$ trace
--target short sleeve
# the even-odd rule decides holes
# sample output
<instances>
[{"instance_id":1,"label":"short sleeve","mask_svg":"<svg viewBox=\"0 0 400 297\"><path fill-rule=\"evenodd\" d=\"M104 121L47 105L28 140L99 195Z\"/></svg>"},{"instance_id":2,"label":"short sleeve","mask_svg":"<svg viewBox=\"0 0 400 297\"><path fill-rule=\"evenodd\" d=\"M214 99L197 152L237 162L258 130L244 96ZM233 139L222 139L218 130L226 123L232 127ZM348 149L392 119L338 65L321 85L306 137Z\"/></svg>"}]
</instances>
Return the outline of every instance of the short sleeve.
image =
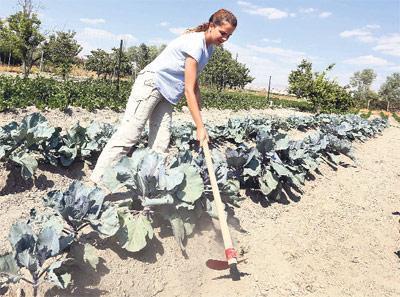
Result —
<instances>
[{"instance_id":1,"label":"short sleeve","mask_svg":"<svg viewBox=\"0 0 400 297\"><path fill-rule=\"evenodd\" d=\"M202 54L203 40L201 37L200 39L198 34L191 34L193 35L186 39L183 39L182 48L182 52L186 55L190 56L196 60L199 63L201 59Z\"/></svg>"}]
</instances>

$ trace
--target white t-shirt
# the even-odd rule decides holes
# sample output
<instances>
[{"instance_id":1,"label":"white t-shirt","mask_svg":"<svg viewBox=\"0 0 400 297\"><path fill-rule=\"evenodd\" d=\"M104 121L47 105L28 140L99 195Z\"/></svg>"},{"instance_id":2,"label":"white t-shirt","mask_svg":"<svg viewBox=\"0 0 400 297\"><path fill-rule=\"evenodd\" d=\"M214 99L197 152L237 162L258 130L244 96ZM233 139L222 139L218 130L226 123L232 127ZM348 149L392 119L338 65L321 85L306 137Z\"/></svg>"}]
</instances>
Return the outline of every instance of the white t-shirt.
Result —
<instances>
[{"instance_id":1,"label":"white t-shirt","mask_svg":"<svg viewBox=\"0 0 400 297\"><path fill-rule=\"evenodd\" d=\"M164 97L172 104L177 104L184 93L184 79L185 61L188 56L190 56L196 60L198 64L198 73L203 70L214 50L214 45L206 46L205 36L205 32L193 32L184 34L170 42L166 48L162 52L155 60L145 67L144 71L151 71L155 72L155 86Z\"/></svg>"}]
</instances>

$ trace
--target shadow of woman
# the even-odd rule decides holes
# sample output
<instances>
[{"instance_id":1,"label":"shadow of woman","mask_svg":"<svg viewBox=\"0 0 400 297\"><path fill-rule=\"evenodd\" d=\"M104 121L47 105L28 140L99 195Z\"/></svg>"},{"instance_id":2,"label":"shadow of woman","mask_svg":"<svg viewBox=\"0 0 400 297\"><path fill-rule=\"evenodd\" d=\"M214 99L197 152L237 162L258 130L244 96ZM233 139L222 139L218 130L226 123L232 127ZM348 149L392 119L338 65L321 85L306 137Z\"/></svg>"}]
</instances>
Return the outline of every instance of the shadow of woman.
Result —
<instances>
[{"instance_id":1,"label":"shadow of woman","mask_svg":"<svg viewBox=\"0 0 400 297\"><path fill-rule=\"evenodd\" d=\"M105 260L100 257L96 269L93 268L83 260L84 248L83 244L76 244L71 249L68 255L69 258L78 259L69 264L67 270L71 275L72 283L65 289L54 287L49 290L45 293L45 297L58 296L80 296L91 297L100 296L109 292L105 290L101 290L96 288L90 288L99 284L102 277L109 273L110 271L105 265Z\"/></svg>"},{"instance_id":2,"label":"shadow of woman","mask_svg":"<svg viewBox=\"0 0 400 297\"><path fill-rule=\"evenodd\" d=\"M84 162L83 162L79 160L75 160L70 166L65 167L60 164L57 166L52 165L47 163L39 163L39 164L38 168L44 172L48 172L62 176L65 176L71 179L76 179L80 180L84 175L83 169L84 167Z\"/></svg>"},{"instance_id":3,"label":"shadow of woman","mask_svg":"<svg viewBox=\"0 0 400 297\"><path fill-rule=\"evenodd\" d=\"M152 264L157 262L157 255L164 255L164 249L161 242L154 236L148 243L146 247L140 251L136 252L132 252L128 251L122 247L116 242L115 238L101 239L96 232L90 233L91 238L96 241L96 247L101 250L111 249L119 258L126 260L131 258L138 261L146 263Z\"/></svg>"}]
</instances>

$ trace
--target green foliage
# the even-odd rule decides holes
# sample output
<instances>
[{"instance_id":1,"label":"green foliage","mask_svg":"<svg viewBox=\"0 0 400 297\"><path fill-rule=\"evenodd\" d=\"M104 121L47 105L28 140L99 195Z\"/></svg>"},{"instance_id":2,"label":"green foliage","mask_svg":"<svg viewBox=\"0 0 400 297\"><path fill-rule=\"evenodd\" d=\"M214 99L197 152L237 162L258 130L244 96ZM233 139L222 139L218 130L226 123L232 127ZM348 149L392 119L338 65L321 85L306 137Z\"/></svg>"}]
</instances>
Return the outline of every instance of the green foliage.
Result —
<instances>
[{"instance_id":1,"label":"green foliage","mask_svg":"<svg viewBox=\"0 0 400 297\"><path fill-rule=\"evenodd\" d=\"M32 178L37 167L38 163L35 156L31 153L41 148L50 146L51 139L57 137L59 131L54 128L49 126L47 120L42 115L35 113L24 118L21 124L17 124L16 122L12 122L5 126L0 128L0 160L4 161L8 160L18 164L21 168L21 174L24 179L28 179Z\"/></svg>"},{"instance_id":2,"label":"green foliage","mask_svg":"<svg viewBox=\"0 0 400 297\"><path fill-rule=\"evenodd\" d=\"M53 191L48 193L47 197L44 198L45 205L54 209L65 221L72 230L74 235L88 224L104 238L112 236L117 232L120 226L118 218L117 209L108 203L104 203L104 194L99 188L93 187L87 187L78 181L74 181L65 192L57 191Z\"/></svg>"},{"instance_id":3,"label":"green foliage","mask_svg":"<svg viewBox=\"0 0 400 297\"><path fill-rule=\"evenodd\" d=\"M270 102L263 96L249 92L235 91L219 91L215 89L201 88L202 108L214 108L222 110L227 109L236 111L238 110L261 109L270 108L272 106L287 108L295 108L304 111L312 111L312 106L307 100L291 100L275 98L270 98ZM187 105L186 99L183 97L177 106L178 110Z\"/></svg>"},{"instance_id":4,"label":"green foliage","mask_svg":"<svg viewBox=\"0 0 400 297\"><path fill-rule=\"evenodd\" d=\"M85 68L88 70L95 71L99 78L102 74L106 80L108 74L110 74L113 71L111 55L106 52L107 51L100 49L96 49L98 50L93 50L91 51L91 55L88 55L86 60L85 63Z\"/></svg>"},{"instance_id":5,"label":"green foliage","mask_svg":"<svg viewBox=\"0 0 400 297\"><path fill-rule=\"evenodd\" d=\"M373 69L363 69L365 70L355 72L353 76L350 79L350 85L352 88L351 92L356 104L359 106L365 106L369 109L369 102L372 100L377 100L378 96L375 92L370 89L373 82L376 77L376 74Z\"/></svg>"},{"instance_id":6,"label":"green foliage","mask_svg":"<svg viewBox=\"0 0 400 297\"><path fill-rule=\"evenodd\" d=\"M387 111L389 111L390 105L391 105L396 108L400 108L400 73L398 72L387 77L385 82L381 87L379 91L379 95L387 102Z\"/></svg>"},{"instance_id":7,"label":"green foliage","mask_svg":"<svg viewBox=\"0 0 400 297\"><path fill-rule=\"evenodd\" d=\"M27 222L21 221L12 225L9 235L9 241L12 248L12 252L0 256L0 275L6 277L6 283L17 282L22 280L30 284L33 288L33 292L32 296L36 297L38 293L38 288L43 278L47 281L62 288L67 288L72 276L63 269L59 269L67 260L64 256L66 250L71 245L72 237L63 233L63 229L62 222L57 218L53 216L42 216L38 217L32 216ZM31 279L24 278L24 269L30 273ZM51 261L50 265L47 264Z\"/></svg>"},{"instance_id":8,"label":"green foliage","mask_svg":"<svg viewBox=\"0 0 400 297\"><path fill-rule=\"evenodd\" d=\"M38 17L35 13L31 13L20 11L7 17L6 22L0 32L0 39L3 40L2 43L7 45L7 47L12 46L13 50L22 60L24 77L28 77L33 64L39 57L37 54L37 50L40 43L44 40L44 36L39 31L40 25L41 23Z\"/></svg>"},{"instance_id":9,"label":"green foliage","mask_svg":"<svg viewBox=\"0 0 400 297\"><path fill-rule=\"evenodd\" d=\"M47 108L63 110L69 106L77 106L90 110L106 108L110 108L117 111L125 109L127 100L131 90L131 82L120 81L120 89L119 94L115 85L107 81L91 79L77 82L69 81L62 82L52 79L40 77L34 79L24 80L18 77L0 76L0 111L16 108L22 108L33 105L41 109ZM234 91L218 91L214 89L201 88L202 98L202 106L206 108L229 109L235 110L246 109L262 109L271 107L271 103L264 97L250 92ZM281 107L296 108L303 111L312 111L312 105L308 102L304 100L300 101L274 98L269 98L274 106ZM182 98L176 108L179 110L186 105L186 99Z\"/></svg>"},{"instance_id":10,"label":"green foliage","mask_svg":"<svg viewBox=\"0 0 400 297\"><path fill-rule=\"evenodd\" d=\"M120 68L120 75L124 76L136 74L135 76L148 64L153 61L164 48L164 46L156 47L158 46L148 46L143 43L141 45L130 47L126 50L122 49ZM93 50L90 55L87 56L85 63L85 68L88 70L96 71L98 77L103 76L104 80L108 78L112 79L118 66L119 58L119 48L113 48L110 54L101 49Z\"/></svg>"},{"instance_id":11,"label":"green foliage","mask_svg":"<svg viewBox=\"0 0 400 297\"><path fill-rule=\"evenodd\" d=\"M221 46L216 48L213 54L200 76L200 82L206 85L217 88L219 91L225 88L241 88L243 89L245 85L253 81L255 79L249 75L250 70L243 64L232 58L232 54Z\"/></svg>"},{"instance_id":12,"label":"green foliage","mask_svg":"<svg viewBox=\"0 0 400 297\"><path fill-rule=\"evenodd\" d=\"M147 45L143 43L138 46L133 46L128 48L127 51L127 55L129 60L133 65L137 74L138 73L146 66L154 60L162 51L165 47L165 45L161 45L160 47L154 46L147 46Z\"/></svg>"},{"instance_id":13,"label":"green foliage","mask_svg":"<svg viewBox=\"0 0 400 297\"><path fill-rule=\"evenodd\" d=\"M100 109L108 107L114 110L119 110L124 109L131 90L131 82L121 81L119 94L115 85L105 81L91 79L77 82L71 81L62 82L52 79L41 77L26 80L16 77L0 76L0 111L16 108L22 108L33 105L41 109L47 108L63 110L69 106L75 106L84 108L89 110Z\"/></svg>"},{"instance_id":14,"label":"green foliage","mask_svg":"<svg viewBox=\"0 0 400 297\"><path fill-rule=\"evenodd\" d=\"M76 58L82 48L77 42L74 38L76 33L71 31L65 32L60 31L55 34L50 35L49 40L44 44L43 49L44 53L44 57L49 63L55 69L57 73L61 74L64 80L71 71L73 66L76 62Z\"/></svg>"},{"instance_id":15,"label":"green foliage","mask_svg":"<svg viewBox=\"0 0 400 297\"><path fill-rule=\"evenodd\" d=\"M302 62L298 65L297 69L292 71L289 75L288 82L289 80L289 92L296 95L299 98L305 98L309 99L313 106L314 111L319 112L344 112L349 110L354 105L353 100L347 88L339 85L336 81L330 80L326 77L328 71L330 71L334 66L334 64L329 65L323 72L312 72L312 63L306 60L302 60Z\"/></svg>"},{"instance_id":16,"label":"green foliage","mask_svg":"<svg viewBox=\"0 0 400 297\"><path fill-rule=\"evenodd\" d=\"M310 97L313 89L313 82L314 76L312 72L312 63L306 60L302 60L300 64L298 65L297 69L291 72L288 78L289 86L289 92L293 94L298 98L302 98L306 99Z\"/></svg>"},{"instance_id":17,"label":"green foliage","mask_svg":"<svg viewBox=\"0 0 400 297\"><path fill-rule=\"evenodd\" d=\"M379 114L382 119L387 120L388 120L388 118L389 116L384 113L385 112L381 111L380 114Z\"/></svg>"},{"instance_id":18,"label":"green foliage","mask_svg":"<svg viewBox=\"0 0 400 297\"><path fill-rule=\"evenodd\" d=\"M50 126L45 118L40 113L34 113L24 117L21 124L12 122L0 128L0 160L6 162L12 162L21 167L21 174L24 179L29 179L33 178L39 162L45 161L55 166L61 164L64 166L70 166L76 159L87 160L97 153L100 153L104 146L114 132L114 127L109 124L96 123L92 122L86 127L82 127L77 123L66 131L66 135L61 135L61 128L55 128Z\"/></svg>"},{"instance_id":19,"label":"green foliage","mask_svg":"<svg viewBox=\"0 0 400 297\"><path fill-rule=\"evenodd\" d=\"M395 120L399 123L400 123L400 116L395 112L393 112L392 115Z\"/></svg>"},{"instance_id":20,"label":"green foliage","mask_svg":"<svg viewBox=\"0 0 400 297\"><path fill-rule=\"evenodd\" d=\"M167 167L164 158L155 152L147 149L139 149L134 152L130 158L126 157L122 158L117 164L104 175L103 180L104 184L112 191L119 189L124 186L128 188L131 192L133 197L131 203L119 209L119 214L121 225L120 231L117 236L122 247L132 252L138 251L144 248L147 243L146 236L150 239L153 237L153 231L151 223L148 219L146 210L153 207L160 211L165 219L170 221L174 234L178 231L173 223L177 220L183 221L180 212L187 210L186 214L193 213L190 218L194 219L194 212L192 211L195 207L197 200L201 197L204 187L202 179L196 169L188 164L183 164L173 167ZM135 201L140 203L144 209L143 214L131 214L132 204ZM187 233L183 232L181 240L178 240L179 246L183 249L182 241Z\"/></svg>"},{"instance_id":21,"label":"green foliage","mask_svg":"<svg viewBox=\"0 0 400 297\"><path fill-rule=\"evenodd\" d=\"M51 214L38 215L32 210L29 222L13 224L9 237L13 252L0 256L0 276L6 276L6 284L23 280L33 285L35 297L41 277L62 288L66 287L72 278L67 271L67 261L87 262L94 270L100 262L95 249L90 243L81 240L85 228L89 226L103 238L115 239L125 250L136 252L142 250L154 236L153 219L158 217L168 221L179 246L184 250L184 239L192 234L197 220L203 215L216 216L215 204L212 197L209 177L203 154L193 153L193 134L191 129L181 129L192 136L179 134L190 145L167 162L164 156L148 149L136 149L130 157L124 157L103 176L104 183L112 191L124 186L129 189L130 198L123 200L104 201L105 195L98 187L86 187L82 182L74 181L66 191L50 191L44 199L46 206L51 208ZM218 185L225 208L225 213L233 219L233 206L238 206L240 188L257 192L268 202L296 197L302 193L302 187L307 179L323 162L334 168L340 165L339 155L343 154L354 160L351 140L363 141L380 133L387 125L387 121L380 119L366 121L355 115L340 116L322 114L314 117L292 117L284 122L271 119L256 118L232 119L228 124L208 128L215 142L229 144L211 151ZM10 123L0 133L1 143L11 133L17 140L23 136L35 143L35 138L49 136L43 117L33 114L21 126L25 127L18 133L11 132L15 127ZM296 128L303 130L320 128L302 140L290 140L284 129ZM74 258L66 258L63 251L79 244L84 252L79 255L69 254ZM31 274L32 280L23 279L20 268L26 268ZM49 260L51 265L42 265ZM154 220L159 224L162 220Z\"/></svg>"},{"instance_id":22,"label":"green foliage","mask_svg":"<svg viewBox=\"0 0 400 297\"><path fill-rule=\"evenodd\" d=\"M360 117L366 119L368 119L370 117L372 112L369 110L368 113L364 114L365 113L360 114Z\"/></svg>"},{"instance_id":23,"label":"green foliage","mask_svg":"<svg viewBox=\"0 0 400 297\"><path fill-rule=\"evenodd\" d=\"M127 52L123 49L120 57L119 48L112 48L112 51L109 53L101 49L91 51L91 55L88 55L85 64L85 68L88 70L96 71L97 76L100 77L102 74L104 79L108 77L112 80L116 72L118 67L120 67L120 75L125 76L131 73L132 67ZM119 59L121 60L119 65Z\"/></svg>"},{"instance_id":24,"label":"green foliage","mask_svg":"<svg viewBox=\"0 0 400 297\"><path fill-rule=\"evenodd\" d=\"M5 18L4 20L0 19L0 58L2 63L8 63L8 59L10 58L10 62L13 66L15 62L20 63L22 63L21 58L17 51L11 38L5 38L8 37L6 32L7 28Z\"/></svg>"}]
</instances>

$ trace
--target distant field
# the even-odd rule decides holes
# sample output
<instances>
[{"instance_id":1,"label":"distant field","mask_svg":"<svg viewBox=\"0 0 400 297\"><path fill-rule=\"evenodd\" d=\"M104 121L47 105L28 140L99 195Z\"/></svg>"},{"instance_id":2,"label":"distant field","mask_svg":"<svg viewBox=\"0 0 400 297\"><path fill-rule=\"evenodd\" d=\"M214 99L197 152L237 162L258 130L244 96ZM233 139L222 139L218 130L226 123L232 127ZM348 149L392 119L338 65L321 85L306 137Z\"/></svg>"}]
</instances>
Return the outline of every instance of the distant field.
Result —
<instances>
[{"instance_id":1,"label":"distant field","mask_svg":"<svg viewBox=\"0 0 400 297\"><path fill-rule=\"evenodd\" d=\"M74 66L70 75L73 77L97 77L96 72L92 71L89 71L82 68L76 67ZM10 66L6 65L2 64L4 65L0 65L0 74L7 73L22 74L22 70L21 66ZM40 73L39 69L40 68L36 66L32 66L31 74L36 74ZM46 76L52 76L55 74L48 72L43 72L42 74Z\"/></svg>"}]
</instances>

